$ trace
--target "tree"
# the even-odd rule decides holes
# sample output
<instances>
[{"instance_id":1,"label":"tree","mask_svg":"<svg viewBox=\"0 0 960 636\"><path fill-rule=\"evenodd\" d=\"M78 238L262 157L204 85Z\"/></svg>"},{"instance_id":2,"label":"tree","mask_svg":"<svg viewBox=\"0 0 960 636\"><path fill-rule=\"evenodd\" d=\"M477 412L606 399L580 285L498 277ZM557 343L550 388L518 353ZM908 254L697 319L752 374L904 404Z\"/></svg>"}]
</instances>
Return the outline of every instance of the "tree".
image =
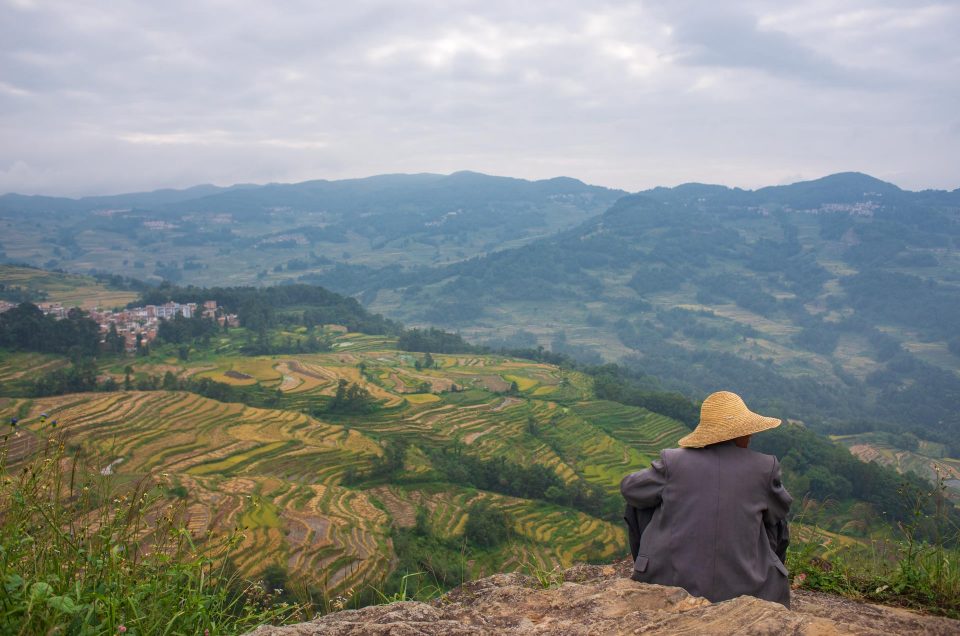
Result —
<instances>
[{"instance_id":1,"label":"tree","mask_svg":"<svg viewBox=\"0 0 960 636\"><path fill-rule=\"evenodd\" d=\"M133 369L131 365L127 365L124 370L125 375L124 380L124 390L128 391L132 389L132 381Z\"/></svg>"},{"instance_id":2,"label":"tree","mask_svg":"<svg viewBox=\"0 0 960 636\"><path fill-rule=\"evenodd\" d=\"M338 383L337 389L333 398L328 404L326 408L327 412L335 413L354 414L367 413L374 409L374 402L368 390L358 384L350 383L341 378Z\"/></svg>"},{"instance_id":3,"label":"tree","mask_svg":"<svg viewBox=\"0 0 960 636\"><path fill-rule=\"evenodd\" d=\"M465 527L465 538L478 547L494 547L502 543L508 538L510 531L507 515L504 511L494 508L484 501L472 505L468 511L468 517Z\"/></svg>"},{"instance_id":4,"label":"tree","mask_svg":"<svg viewBox=\"0 0 960 636\"><path fill-rule=\"evenodd\" d=\"M418 506L416 511L414 532L418 535L423 536L428 536L430 533L429 516L427 508L424 506Z\"/></svg>"},{"instance_id":5,"label":"tree","mask_svg":"<svg viewBox=\"0 0 960 636\"><path fill-rule=\"evenodd\" d=\"M172 372L168 370L164 375L162 385L163 390L175 390L178 388L178 384L176 376Z\"/></svg>"},{"instance_id":6,"label":"tree","mask_svg":"<svg viewBox=\"0 0 960 636\"><path fill-rule=\"evenodd\" d=\"M125 341L123 337L119 335L115 323L111 322L108 333L105 338L105 342L108 350L113 353L118 355L123 353L125 348Z\"/></svg>"}]
</instances>

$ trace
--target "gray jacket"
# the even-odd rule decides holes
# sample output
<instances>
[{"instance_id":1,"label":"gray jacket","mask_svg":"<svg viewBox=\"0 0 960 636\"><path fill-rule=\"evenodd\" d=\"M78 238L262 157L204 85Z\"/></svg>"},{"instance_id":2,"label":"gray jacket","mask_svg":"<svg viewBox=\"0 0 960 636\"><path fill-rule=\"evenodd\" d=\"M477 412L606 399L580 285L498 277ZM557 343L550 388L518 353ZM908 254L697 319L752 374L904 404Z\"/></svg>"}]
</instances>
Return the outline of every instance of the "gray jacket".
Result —
<instances>
[{"instance_id":1,"label":"gray jacket","mask_svg":"<svg viewBox=\"0 0 960 636\"><path fill-rule=\"evenodd\" d=\"M731 441L699 449L681 448L664 450L651 468L625 476L621 484L621 491L628 504L640 508L654 508L652 518L643 531L634 567L636 580L685 588L691 594L716 602L747 594L789 606L789 583L787 570L776 553L784 550L789 537L785 518L793 499L782 485L779 463L775 457L740 448Z\"/></svg>"}]
</instances>

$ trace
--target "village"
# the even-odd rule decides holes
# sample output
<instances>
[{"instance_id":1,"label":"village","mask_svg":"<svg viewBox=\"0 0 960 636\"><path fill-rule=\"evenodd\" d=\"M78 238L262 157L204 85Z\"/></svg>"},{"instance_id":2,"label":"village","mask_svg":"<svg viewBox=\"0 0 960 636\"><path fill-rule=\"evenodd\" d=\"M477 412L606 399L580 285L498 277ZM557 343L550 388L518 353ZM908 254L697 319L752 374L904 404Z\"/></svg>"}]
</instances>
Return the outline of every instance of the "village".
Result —
<instances>
[{"instance_id":1,"label":"village","mask_svg":"<svg viewBox=\"0 0 960 636\"><path fill-rule=\"evenodd\" d=\"M156 340L160 321L173 319L178 315L188 319L198 316L206 319L215 320L220 326L239 327L239 320L236 314L226 313L215 300L206 300L200 304L171 302L160 305L149 305L118 310L103 310L96 308L88 311L88 316L99 325L101 334L105 337L113 325L119 335L124 338L126 351L136 351L138 347ZM66 318L72 307L66 306L59 302L41 303L36 304L45 314L60 319ZM15 308L16 304L0 300L0 313Z\"/></svg>"}]
</instances>

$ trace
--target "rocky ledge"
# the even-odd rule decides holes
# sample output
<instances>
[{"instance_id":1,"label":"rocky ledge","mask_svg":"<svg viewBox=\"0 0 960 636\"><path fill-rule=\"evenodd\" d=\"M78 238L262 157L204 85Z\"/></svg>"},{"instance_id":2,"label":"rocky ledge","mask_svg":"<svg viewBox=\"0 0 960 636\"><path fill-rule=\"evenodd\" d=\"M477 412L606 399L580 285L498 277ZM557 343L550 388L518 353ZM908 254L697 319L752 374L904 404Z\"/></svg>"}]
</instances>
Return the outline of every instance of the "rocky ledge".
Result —
<instances>
[{"instance_id":1,"label":"rocky ledge","mask_svg":"<svg viewBox=\"0 0 960 636\"><path fill-rule=\"evenodd\" d=\"M495 575L465 584L431 603L401 602L333 613L311 622L281 627L260 627L249 636L392 635L438 635L516 634L612 635L629 634L789 634L825 636L840 634L960 634L960 621L917 614L910 611L852 601L826 594L801 590L794 593L791 611L780 605L745 596L716 604L690 595L682 589L634 582L627 578L629 564L606 566L577 565L565 571L548 587L535 578L515 573Z\"/></svg>"}]
</instances>

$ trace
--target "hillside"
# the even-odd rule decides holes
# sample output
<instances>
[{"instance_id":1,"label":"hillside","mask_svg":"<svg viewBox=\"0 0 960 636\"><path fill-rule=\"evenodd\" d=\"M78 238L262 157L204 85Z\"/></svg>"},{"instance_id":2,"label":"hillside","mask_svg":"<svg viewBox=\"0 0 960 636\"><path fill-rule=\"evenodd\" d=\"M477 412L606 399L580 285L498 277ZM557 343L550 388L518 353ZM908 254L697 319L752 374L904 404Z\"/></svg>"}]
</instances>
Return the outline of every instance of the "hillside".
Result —
<instances>
[{"instance_id":1,"label":"hillside","mask_svg":"<svg viewBox=\"0 0 960 636\"><path fill-rule=\"evenodd\" d=\"M456 329L473 340L529 347L540 345L588 359L619 358L667 386L695 396L730 381L752 401L784 417L800 419L842 434L879 428L894 431L912 430L921 438L947 444L951 455L960 456L956 403L960 403L960 335L955 318L960 312L960 196L955 192L908 192L860 174L843 174L807 183L750 191L692 184L624 197L603 214L565 232L527 245L444 267L399 273L385 269L354 286L348 277L317 279L339 290L372 298L371 308L410 323L427 322ZM860 421L858 431L838 427Z\"/></svg>"},{"instance_id":2,"label":"hillside","mask_svg":"<svg viewBox=\"0 0 960 636\"><path fill-rule=\"evenodd\" d=\"M609 207L623 192L589 185L565 177L535 182L460 171L450 175L388 175L340 181L312 181L295 184L244 185L227 188L200 186L180 191L163 191L74 199L7 194L0 197L0 259L80 272L96 270L157 282L163 279L174 282L227 285L287 282L309 272L330 272L345 263L361 267L392 267L442 264L525 243L577 224Z\"/></svg>"},{"instance_id":3,"label":"hillside","mask_svg":"<svg viewBox=\"0 0 960 636\"><path fill-rule=\"evenodd\" d=\"M236 328L203 346L155 345L148 356L98 358L93 372L100 390L35 398L45 378L74 368L63 355L0 351L0 419L16 423L2 447L12 468L41 448L50 436L63 434L71 454L121 493L153 483L182 511L182 520L197 538L240 528L244 539L235 548L233 563L244 576L267 576L279 587L318 598L367 593L369 586L394 586L409 572L426 573L419 585L446 587L495 572L610 561L627 550L617 485L624 474L644 466L688 431L682 423L640 407L596 398L598 377L552 365L492 354L421 354L397 350L395 338L327 329L321 334L331 352L242 356L245 328ZM758 439L758 448L781 456L787 485L800 497L812 494L797 511L795 538L808 544L804 557L859 554L866 546L898 536L891 523L913 518L912 487L883 469L854 460L844 449L791 424ZM920 537L936 534L932 516L911 524ZM919 491L921 509L933 515L935 502ZM274 334L273 341L306 335L302 329Z\"/></svg>"},{"instance_id":4,"label":"hillside","mask_svg":"<svg viewBox=\"0 0 960 636\"><path fill-rule=\"evenodd\" d=\"M586 377L551 366L495 356L434 356L435 368L421 368L422 355L396 351L388 338L347 334L335 336L334 353L287 356L198 356L194 362L161 357L130 361L135 385L167 374L178 379L209 380L276 400L277 408L259 408L209 399L190 392L166 390L71 394L46 398L0 398L0 418L19 417L19 434L12 440L11 459L17 461L40 443L54 419L74 447L118 483L133 483L143 478L160 479L172 497L183 499L193 532L244 527L246 539L237 553L236 565L251 575L277 564L293 579L332 591L361 590L365 584L382 583L401 560L394 550L398 538L418 544L428 540L455 546L464 542L464 528L474 504L483 501L506 514L511 535L508 541L471 551L466 571L475 576L529 564L545 567L577 561L613 558L623 553L625 538L620 525L576 509L576 488L594 487L613 495L622 474L646 463L659 448L671 445L688 429L647 410L594 400ZM480 491L447 470L444 457L452 451L478 465L541 466L557 480L555 490L531 498L511 494L511 484ZM0 362L0 382L11 394L20 382L64 363L54 356L7 353ZM357 415L325 413L322 406L334 397L341 379L366 389L379 406L372 412ZM123 384L126 362L103 362L98 372ZM390 473L378 473L396 447L405 443L403 455Z\"/></svg>"},{"instance_id":5,"label":"hillside","mask_svg":"<svg viewBox=\"0 0 960 636\"><path fill-rule=\"evenodd\" d=\"M543 347L589 361L620 360L648 378L648 384L697 397L724 383L734 383L752 404L834 434L910 430L923 440L947 445L947 455L960 456L956 405L960 400L960 337L953 317L960 312L960 191L910 192L860 173L841 173L810 181L749 191L699 183L655 189L631 196L564 178L533 182L463 172L450 175L387 175L356 180L165 191L73 200L9 195L0 198L0 221L8 229L0 241L8 258L81 270L101 269L153 280L162 277L187 283L313 283L357 297L373 310L412 325L440 325L496 347Z\"/></svg>"},{"instance_id":6,"label":"hillside","mask_svg":"<svg viewBox=\"0 0 960 636\"><path fill-rule=\"evenodd\" d=\"M0 445L0 466L10 474L41 459L61 442L65 472L112 494L88 501L90 513L110 518L112 506L153 493L130 540L143 547L159 539L154 528L181 523L201 545L237 533L226 568L282 592L278 600L300 600L327 611L338 598L366 604L377 599L375 590L429 597L471 579L505 571L545 572L577 562L609 562L627 551L618 486L623 474L648 465L661 448L674 446L696 418L697 405L676 394L647 390L644 378L616 366L587 367L544 351L480 352L449 332L409 330L366 311L357 301L315 286L201 288L164 286L144 289L139 303L217 301L217 312L151 323L147 311L93 312L99 322L114 317L125 332L153 323L156 338L117 348L110 331L79 311L57 320L27 303L0 314L0 419L10 424ZM928 482L855 459L846 449L798 424L788 424L757 438L755 448L781 457L785 482L798 498L790 567L815 578L824 558L884 571L890 561L873 562L878 545L898 556L900 531L919 539L942 538L960 518ZM90 278L29 270L48 290L80 283L96 295L104 287ZM902 598L951 613L954 601L907 590ZM883 587L839 570L821 586ZM934 446L917 440L917 449L932 454ZM380 334L356 331L366 325Z\"/></svg>"},{"instance_id":7,"label":"hillside","mask_svg":"<svg viewBox=\"0 0 960 636\"><path fill-rule=\"evenodd\" d=\"M16 304L24 301L50 303L59 303L66 307L78 306L87 310L100 307L111 308L124 305L137 299L139 294L134 291L120 289L103 282L87 276L50 271L28 267L0 264L0 300Z\"/></svg>"}]
</instances>

